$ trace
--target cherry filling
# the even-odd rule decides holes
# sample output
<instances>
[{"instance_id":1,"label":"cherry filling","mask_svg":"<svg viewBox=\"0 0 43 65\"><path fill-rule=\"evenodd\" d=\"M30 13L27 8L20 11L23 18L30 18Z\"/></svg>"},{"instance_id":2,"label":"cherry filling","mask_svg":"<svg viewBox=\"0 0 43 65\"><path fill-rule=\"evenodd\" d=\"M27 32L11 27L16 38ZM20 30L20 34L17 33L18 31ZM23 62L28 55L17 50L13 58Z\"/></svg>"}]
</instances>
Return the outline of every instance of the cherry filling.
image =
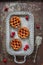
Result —
<instances>
[{"instance_id":1,"label":"cherry filling","mask_svg":"<svg viewBox=\"0 0 43 65\"><path fill-rule=\"evenodd\" d=\"M24 34L24 31L21 32Z\"/></svg>"}]
</instances>

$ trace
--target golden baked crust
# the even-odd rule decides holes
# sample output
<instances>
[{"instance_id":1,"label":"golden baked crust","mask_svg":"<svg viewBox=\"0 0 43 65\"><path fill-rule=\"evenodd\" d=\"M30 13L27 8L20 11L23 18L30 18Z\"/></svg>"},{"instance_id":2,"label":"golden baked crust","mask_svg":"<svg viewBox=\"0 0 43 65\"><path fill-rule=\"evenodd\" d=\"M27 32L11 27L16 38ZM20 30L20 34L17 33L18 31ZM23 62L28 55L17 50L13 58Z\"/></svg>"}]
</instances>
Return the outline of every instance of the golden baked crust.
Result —
<instances>
[{"instance_id":1,"label":"golden baked crust","mask_svg":"<svg viewBox=\"0 0 43 65\"><path fill-rule=\"evenodd\" d=\"M18 34L19 37L24 39L28 37L30 34L30 33L27 27L23 27L19 29Z\"/></svg>"},{"instance_id":2,"label":"golden baked crust","mask_svg":"<svg viewBox=\"0 0 43 65\"><path fill-rule=\"evenodd\" d=\"M12 16L10 19L10 25L14 28L19 28L21 23L20 17L16 16Z\"/></svg>"},{"instance_id":3,"label":"golden baked crust","mask_svg":"<svg viewBox=\"0 0 43 65\"><path fill-rule=\"evenodd\" d=\"M18 39L13 39L10 43L12 48L17 51L18 50L22 47L22 44L20 40Z\"/></svg>"}]
</instances>

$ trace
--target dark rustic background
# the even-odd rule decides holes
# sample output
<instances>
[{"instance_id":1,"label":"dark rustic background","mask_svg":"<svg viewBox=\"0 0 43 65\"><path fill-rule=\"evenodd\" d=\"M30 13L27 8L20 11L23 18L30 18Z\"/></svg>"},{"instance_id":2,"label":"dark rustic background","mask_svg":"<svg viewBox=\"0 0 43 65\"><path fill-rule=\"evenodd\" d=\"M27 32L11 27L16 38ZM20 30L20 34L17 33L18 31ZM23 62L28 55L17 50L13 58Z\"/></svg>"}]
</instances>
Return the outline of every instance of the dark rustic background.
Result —
<instances>
[{"instance_id":1,"label":"dark rustic background","mask_svg":"<svg viewBox=\"0 0 43 65\"><path fill-rule=\"evenodd\" d=\"M34 37L36 37L37 35L39 35L43 37L43 3L42 2L26 2L26 3L19 3L20 1L18 3L17 6L14 7L16 9L14 9L16 11L17 10L17 11L29 11L29 12L32 12L34 16L34 25L35 25L34 31L35 30L35 36ZM6 17L7 12L6 13L3 11L3 9L5 5L8 4L9 7L10 2L9 3L8 2L5 2L3 3L3 2L0 2L0 65L20 65L15 63L13 60L13 56L9 55L6 50L6 47L5 44L6 44L5 39L6 38L6 27L5 26L6 23L5 23L5 17ZM35 50L34 51L32 55L29 56L27 56L27 59L26 62L24 64L21 64L21 65L26 65L27 64L27 65L43 65L43 40L42 40L42 43L41 46L39 47L38 53L37 53L36 63L35 64L33 63L33 59L35 54ZM41 29L36 29L36 24L40 24L41 27ZM7 59L7 63L6 64L3 62L3 60L5 58ZM17 57L19 59L20 62L20 59L24 59L20 57ZM17 7L17 6L19 6ZM14 3L14 2L13 3ZM36 48L35 49L36 49Z\"/></svg>"}]
</instances>

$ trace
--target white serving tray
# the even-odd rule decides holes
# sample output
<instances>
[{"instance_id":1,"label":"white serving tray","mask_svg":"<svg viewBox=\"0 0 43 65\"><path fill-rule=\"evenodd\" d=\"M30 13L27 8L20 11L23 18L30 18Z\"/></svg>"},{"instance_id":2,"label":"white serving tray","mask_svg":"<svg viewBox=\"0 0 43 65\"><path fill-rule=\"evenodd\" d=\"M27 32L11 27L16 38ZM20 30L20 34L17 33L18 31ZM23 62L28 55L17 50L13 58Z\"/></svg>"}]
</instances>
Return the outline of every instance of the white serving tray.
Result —
<instances>
[{"instance_id":1,"label":"white serving tray","mask_svg":"<svg viewBox=\"0 0 43 65\"><path fill-rule=\"evenodd\" d=\"M33 54L32 53L34 49L34 18L33 14L28 12L22 12L24 11L21 12L15 12L9 13L6 19L6 47L7 51L9 54L14 56L15 58L14 60L17 64L18 62L17 63L16 58L15 55L24 56L24 61L18 63L24 63L26 59L25 59L27 55ZM29 31L30 31L30 35L28 39L23 40L18 37L17 32L17 30L16 30L11 27L10 27L9 23L10 17L13 15L19 15L21 19L22 28L24 26L28 27ZM10 46L10 42L11 38L10 37L10 33L11 31L15 31L16 32L16 36L13 38L18 38L22 41L22 49L18 51L14 51ZM25 44L29 44L29 49L26 51L23 50L23 49L25 45ZM27 22L24 16L26 15L29 15L29 20ZM22 16L23 16L23 17L22 18Z\"/></svg>"}]
</instances>

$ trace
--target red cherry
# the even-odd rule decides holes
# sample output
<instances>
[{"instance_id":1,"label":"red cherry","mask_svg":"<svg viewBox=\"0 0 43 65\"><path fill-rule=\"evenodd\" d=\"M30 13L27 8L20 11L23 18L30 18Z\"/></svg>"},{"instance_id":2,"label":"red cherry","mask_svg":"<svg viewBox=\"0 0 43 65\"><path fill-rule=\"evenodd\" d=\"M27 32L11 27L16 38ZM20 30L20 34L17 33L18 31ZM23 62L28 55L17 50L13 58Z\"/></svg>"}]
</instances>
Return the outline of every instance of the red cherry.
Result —
<instances>
[{"instance_id":1,"label":"red cherry","mask_svg":"<svg viewBox=\"0 0 43 65\"><path fill-rule=\"evenodd\" d=\"M7 61L6 57L5 59L4 57L3 62L6 63Z\"/></svg>"},{"instance_id":2,"label":"red cherry","mask_svg":"<svg viewBox=\"0 0 43 65\"><path fill-rule=\"evenodd\" d=\"M40 25L38 24L36 24L36 28L39 29L40 27Z\"/></svg>"},{"instance_id":3,"label":"red cherry","mask_svg":"<svg viewBox=\"0 0 43 65\"><path fill-rule=\"evenodd\" d=\"M13 37L14 37L15 33L16 32L11 32L10 36Z\"/></svg>"},{"instance_id":4,"label":"red cherry","mask_svg":"<svg viewBox=\"0 0 43 65\"><path fill-rule=\"evenodd\" d=\"M6 8L3 10L7 12L8 10L7 6Z\"/></svg>"},{"instance_id":5,"label":"red cherry","mask_svg":"<svg viewBox=\"0 0 43 65\"><path fill-rule=\"evenodd\" d=\"M13 35L15 35L15 32L12 32Z\"/></svg>"},{"instance_id":6,"label":"red cherry","mask_svg":"<svg viewBox=\"0 0 43 65\"><path fill-rule=\"evenodd\" d=\"M28 49L25 47L24 50L25 51Z\"/></svg>"},{"instance_id":7,"label":"red cherry","mask_svg":"<svg viewBox=\"0 0 43 65\"><path fill-rule=\"evenodd\" d=\"M27 45L24 46L28 49L30 47Z\"/></svg>"},{"instance_id":8,"label":"red cherry","mask_svg":"<svg viewBox=\"0 0 43 65\"><path fill-rule=\"evenodd\" d=\"M27 21L29 18L28 16L25 17Z\"/></svg>"}]
</instances>

